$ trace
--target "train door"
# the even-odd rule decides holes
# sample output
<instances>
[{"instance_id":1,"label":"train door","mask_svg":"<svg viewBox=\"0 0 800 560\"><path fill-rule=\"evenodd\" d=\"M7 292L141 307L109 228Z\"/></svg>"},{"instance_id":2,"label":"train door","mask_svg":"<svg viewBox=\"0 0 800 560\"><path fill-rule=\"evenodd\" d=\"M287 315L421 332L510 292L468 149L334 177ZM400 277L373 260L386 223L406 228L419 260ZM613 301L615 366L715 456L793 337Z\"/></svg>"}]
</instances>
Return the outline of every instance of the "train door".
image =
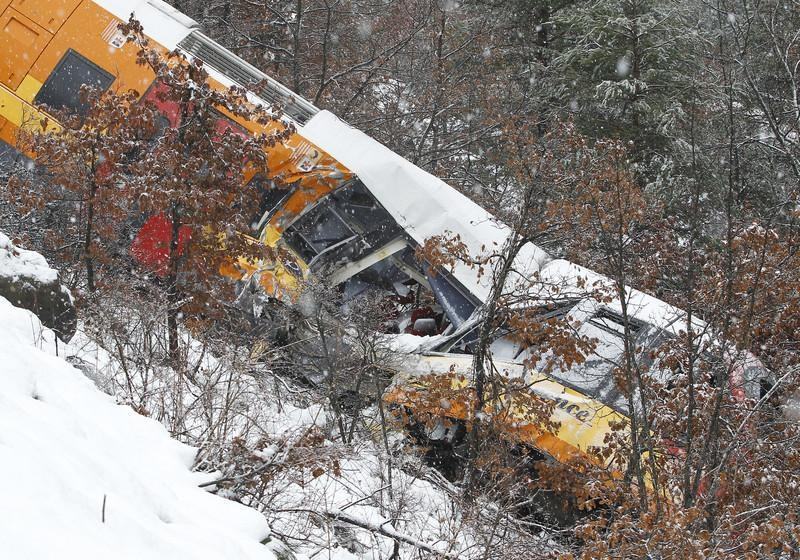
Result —
<instances>
[{"instance_id":1,"label":"train door","mask_svg":"<svg viewBox=\"0 0 800 560\"><path fill-rule=\"evenodd\" d=\"M15 91L19 86L38 57L50 41L54 35L12 7L7 7L0 16L0 52L5 53L0 59L0 83Z\"/></svg>"},{"instance_id":2,"label":"train door","mask_svg":"<svg viewBox=\"0 0 800 560\"><path fill-rule=\"evenodd\" d=\"M166 267L169 260L170 243L172 233L170 224L165 215L157 214L147 217L132 242L131 253L139 264L161 276L167 273ZM152 104L158 115L160 136L166 128L177 128L181 123L181 109L179 103L169 98L168 86L157 82L152 84L142 98L143 102ZM226 134L233 134L247 138L251 134L243 127L220 112L214 111L217 117L214 123L215 134L211 140L216 141ZM190 228L181 225L178 243L178 254L182 253L191 235Z\"/></svg>"},{"instance_id":3,"label":"train door","mask_svg":"<svg viewBox=\"0 0 800 560\"><path fill-rule=\"evenodd\" d=\"M13 0L12 5L14 9L30 18L50 33L56 33L61 26L71 14L80 2L82 0Z\"/></svg>"}]
</instances>

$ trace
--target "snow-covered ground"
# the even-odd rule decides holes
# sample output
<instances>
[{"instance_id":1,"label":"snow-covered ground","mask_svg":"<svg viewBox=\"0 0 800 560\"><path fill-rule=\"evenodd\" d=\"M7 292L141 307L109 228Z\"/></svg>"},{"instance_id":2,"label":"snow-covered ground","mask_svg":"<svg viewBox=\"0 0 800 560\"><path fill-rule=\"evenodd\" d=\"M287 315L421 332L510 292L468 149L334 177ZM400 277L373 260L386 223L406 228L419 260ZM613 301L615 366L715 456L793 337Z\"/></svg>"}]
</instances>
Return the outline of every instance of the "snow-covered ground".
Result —
<instances>
[{"instance_id":1,"label":"snow-covered ground","mask_svg":"<svg viewBox=\"0 0 800 560\"><path fill-rule=\"evenodd\" d=\"M272 531L273 542L288 546L296 558L325 558L331 560L368 560L389 559L397 546L402 558L432 557L479 558L489 549L488 558L502 558L502 551L518 548L550 550L553 546L546 533L517 525L504 513L486 504L465 515L459 492L417 456L400 431L390 429L384 434L378 408L373 406L345 422L356 422L353 441L342 443L334 416L323 395L276 376L262 364L244 375L229 355L214 359L196 348L193 353L201 362L192 385L183 393L184 429L196 440L218 439L204 449L202 468L213 467L225 482L208 488L252 506L263 514ZM113 358L79 331L67 350L80 356L83 362L100 365L93 377L121 400L127 400L124 378ZM152 387L150 403L145 403L149 413L173 425L170 410L176 408L169 390L175 384L167 370L151 374L167 376ZM504 537L490 530L494 522L504 529ZM230 416L213 415L227 409ZM221 425L228 426L225 435L218 430Z\"/></svg>"},{"instance_id":2,"label":"snow-covered ground","mask_svg":"<svg viewBox=\"0 0 800 560\"><path fill-rule=\"evenodd\" d=\"M192 471L197 450L174 440L158 422L142 416L99 391L91 381L59 356L70 350L29 311L17 308L0 296L0 480L0 558L12 560L142 558L187 559L254 558L269 560L275 555L260 542L270 534L265 518L254 510L212 494L198 487L211 476ZM57 274L38 253L17 248L0 233L0 275L10 278L34 278L55 282Z\"/></svg>"},{"instance_id":3,"label":"snow-covered ground","mask_svg":"<svg viewBox=\"0 0 800 560\"><path fill-rule=\"evenodd\" d=\"M158 422L141 416L97 390L82 373L55 355L55 338L32 313L13 307L6 299L0 298L0 453L0 478L4 481L0 509L0 556L10 559L95 558L168 558L172 559L273 558L272 553L259 542L270 534L264 517L253 510L211 494L197 487L210 476L191 471L196 450L172 439Z\"/></svg>"}]
</instances>

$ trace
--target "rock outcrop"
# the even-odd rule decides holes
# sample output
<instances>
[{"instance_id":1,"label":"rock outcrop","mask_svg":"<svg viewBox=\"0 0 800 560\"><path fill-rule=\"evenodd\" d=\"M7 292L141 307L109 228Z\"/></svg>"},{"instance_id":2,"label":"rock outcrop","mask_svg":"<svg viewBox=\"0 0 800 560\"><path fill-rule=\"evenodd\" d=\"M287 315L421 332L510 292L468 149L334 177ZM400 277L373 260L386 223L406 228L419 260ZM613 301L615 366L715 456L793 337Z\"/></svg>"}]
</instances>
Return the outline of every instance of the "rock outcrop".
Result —
<instances>
[{"instance_id":1,"label":"rock outcrop","mask_svg":"<svg viewBox=\"0 0 800 560\"><path fill-rule=\"evenodd\" d=\"M0 295L15 306L29 310L36 314L42 323L56 332L63 341L69 341L75 333L77 322L77 315L69 290L60 283L58 272L49 266L44 257L38 253L22 249L14 245L6 235L0 233Z\"/></svg>"}]
</instances>

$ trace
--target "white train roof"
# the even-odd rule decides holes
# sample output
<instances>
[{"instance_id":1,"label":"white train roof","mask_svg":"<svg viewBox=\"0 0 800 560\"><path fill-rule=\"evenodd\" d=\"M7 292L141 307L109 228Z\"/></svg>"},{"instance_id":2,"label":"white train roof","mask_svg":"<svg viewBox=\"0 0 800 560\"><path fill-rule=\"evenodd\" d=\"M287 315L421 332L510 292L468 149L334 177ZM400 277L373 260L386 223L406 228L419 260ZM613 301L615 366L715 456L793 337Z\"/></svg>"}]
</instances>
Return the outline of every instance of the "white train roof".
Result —
<instances>
[{"instance_id":1,"label":"white train roof","mask_svg":"<svg viewBox=\"0 0 800 560\"><path fill-rule=\"evenodd\" d=\"M585 299L588 290L598 290L613 297L612 301L601 303L594 300L584 303L589 311L603 307L622 315L622 304L616 296L616 289L611 279L589 269L562 259L557 259L548 263L540 272L540 279L547 284L558 285L561 289L558 296L567 299ZM627 313L629 317L656 327L675 335L687 328L687 314L683 310L638 290L626 286ZM695 332L702 333L708 325L695 316L692 322Z\"/></svg>"},{"instance_id":2,"label":"white train roof","mask_svg":"<svg viewBox=\"0 0 800 560\"><path fill-rule=\"evenodd\" d=\"M378 201L418 244L422 244L429 238L449 231L460 236L472 255L476 255L500 249L510 233L510 229L477 204L438 178L414 165L369 136L345 123L328 111L321 111L299 130L301 134L327 152L356 174ZM491 284L490 274L479 277L477 271L459 264L454 271L455 278L480 301L487 301ZM518 269L531 273L540 269L550 258L545 251L530 243L525 246L518 259Z\"/></svg>"},{"instance_id":3,"label":"white train roof","mask_svg":"<svg viewBox=\"0 0 800 560\"><path fill-rule=\"evenodd\" d=\"M179 42L195 29L199 28L199 24L162 0L92 0L97 4L121 20L127 22L132 13L140 21L146 34L166 48L172 50L176 48Z\"/></svg>"},{"instance_id":4,"label":"white train roof","mask_svg":"<svg viewBox=\"0 0 800 560\"><path fill-rule=\"evenodd\" d=\"M417 243L423 244L427 238L450 231L459 235L474 256L496 247L498 251L510 233L510 229L477 204L438 178L424 171L367 135L345 123L329 112L321 111L301 129L301 134L328 152L357 175L376 198ZM553 259L542 249L529 242L518 255L515 269L528 276L537 271L543 284L559 285L558 298L584 300L589 290L602 287L614 295L611 280L593 271L562 259ZM686 329L686 312L640 291L628 287L628 313L631 317L673 333ZM475 270L461 264L455 269L454 277L480 301L487 301L491 281L489 273L479 278ZM620 301L616 299L602 306L618 313L622 312ZM706 324L695 318L694 327L701 332ZM534 300L538 294L530 294Z\"/></svg>"}]
</instances>

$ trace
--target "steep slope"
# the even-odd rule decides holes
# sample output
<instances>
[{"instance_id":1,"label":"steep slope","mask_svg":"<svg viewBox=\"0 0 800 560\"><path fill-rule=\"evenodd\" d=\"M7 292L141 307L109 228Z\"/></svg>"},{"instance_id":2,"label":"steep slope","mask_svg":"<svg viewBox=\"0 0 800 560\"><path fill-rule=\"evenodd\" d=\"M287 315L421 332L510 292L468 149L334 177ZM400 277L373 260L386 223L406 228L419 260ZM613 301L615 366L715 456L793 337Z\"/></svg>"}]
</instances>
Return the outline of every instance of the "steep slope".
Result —
<instances>
[{"instance_id":1,"label":"steep slope","mask_svg":"<svg viewBox=\"0 0 800 560\"><path fill-rule=\"evenodd\" d=\"M3 482L0 504L0 556L11 559L92 558L249 559L269 560L275 556L258 542L269 534L266 522L258 512L210 494L196 487L208 477L191 471L195 450L170 439L161 425L113 402L74 368L55 355L55 338L31 312L14 307L0 296L0 478Z\"/></svg>"}]
</instances>

